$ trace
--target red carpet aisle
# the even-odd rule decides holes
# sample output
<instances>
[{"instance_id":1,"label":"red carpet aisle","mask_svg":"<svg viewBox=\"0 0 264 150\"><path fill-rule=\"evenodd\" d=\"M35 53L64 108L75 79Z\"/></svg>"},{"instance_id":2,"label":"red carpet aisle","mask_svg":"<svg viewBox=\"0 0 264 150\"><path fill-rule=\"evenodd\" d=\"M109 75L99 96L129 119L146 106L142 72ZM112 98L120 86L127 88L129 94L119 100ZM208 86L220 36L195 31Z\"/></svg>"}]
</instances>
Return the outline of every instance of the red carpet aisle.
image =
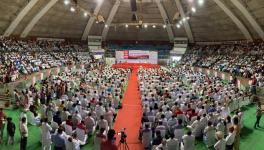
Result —
<instances>
[{"instance_id":1,"label":"red carpet aisle","mask_svg":"<svg viewBox=\"0 0 264 150\"><path fill-rule=\"evenodd\" d=\"M127 137L127 141L130 150L143 150L143 149L142 145L138 139L139 134L139 130L141 123L142 111L140 95L139 90L138 92L137 70L135 67L132 72L129 80L127 89L123 99L123 108L119 110L117 116L116 121L114 124L114 128L116 132L120 132L121 128L126 128L125 133L126 131ZM119 137L117 137L117 145L119 142Z\"/></svg>"}]
</instances>

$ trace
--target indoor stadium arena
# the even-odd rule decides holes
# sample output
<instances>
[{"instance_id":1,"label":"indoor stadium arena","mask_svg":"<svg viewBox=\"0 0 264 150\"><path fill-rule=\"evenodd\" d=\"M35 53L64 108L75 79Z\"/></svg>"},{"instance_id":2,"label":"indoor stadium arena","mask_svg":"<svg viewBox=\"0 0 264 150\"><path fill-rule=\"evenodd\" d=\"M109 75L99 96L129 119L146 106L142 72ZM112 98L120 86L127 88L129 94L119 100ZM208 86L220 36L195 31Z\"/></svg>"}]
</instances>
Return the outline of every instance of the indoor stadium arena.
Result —
<instances>
[{"instance_id":1,"label":"indoor stadium arena","mask_svg":"<svg viewBox=\"0 0 264 150\"><path fill-rule=\"evenodd\" d=\"M264 120L262 116L264 112L264 0L0 0L0 150L264 150Z\"/></svg>"}]
</instances>

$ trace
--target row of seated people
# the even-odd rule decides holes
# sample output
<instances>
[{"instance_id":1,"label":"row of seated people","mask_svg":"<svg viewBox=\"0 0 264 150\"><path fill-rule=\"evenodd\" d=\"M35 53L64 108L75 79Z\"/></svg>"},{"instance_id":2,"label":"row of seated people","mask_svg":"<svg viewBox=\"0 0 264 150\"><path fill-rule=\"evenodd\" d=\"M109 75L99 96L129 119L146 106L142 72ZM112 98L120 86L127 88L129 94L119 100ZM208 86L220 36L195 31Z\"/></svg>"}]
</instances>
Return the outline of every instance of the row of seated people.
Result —
<instances>
[{"instance_id":1,"label":"row of seated people","mask_svg":"<svg viewBox=\"0 0 264 150\"><path fill-rule=\"evenodd\" d=\"M234 110L232 104L238 105L244 103L249 104L249 101L243 99L243 92L238 90L233 84L224 84L221 79L207 76L199 72L194 72L190 70L181 68L178 69L170 68L168 70L162 69L140 69L138 73L140 83L139 87L142 97L142 105L143 109L142 126L140 132L142 142L145 149L151 149L155 150L164 149L173 150L177 149L192 150L196 149L195 146L195 141L203 139L206 147L211 148L213 147L217 150L224 150L226 149L231 150L239 148L240 130L243 126L243 112L237 111L241 106L236 107L237 110ZM236 112L232 118L231 116L231 110ZM187 133L185 134L186 129L187 129Z\"/></svg>"},{"instance_id":2,"label":"row of seated people","mask_svg":"<svg viewBox=\"0 0 264 150\"><path fill-rule=\"evenodd\" d=\"M49 69L54 67L58 67L65 66L71 64L85 64L91 62L92 60L89 55L82 56L84 55L77 53L79 52L8 52L4 53L0 53L0 82L5 83L6 83L17 80L18 79L20 75L28 75L41 70L45 69Z\"/></svg>"},{"instance_id":3,"label":"row of seated people","mask_svg":"<svg viewBox=\"0 0 264 150\"><path fill-rule=\"evenodd\" d=\"M181 64L185 64L193 66L202 67L230 73L248 78L256 77L258 86L264 86L264 76L263 78L264 72L264 42L259 43L240 43L236 44L216 45L199 45L191 46L187 51L187 52L181 61Z\"/></svg>"},{"instance_id":4,"label":"row of seated people","mask_svg":"<svg viewBox=\"0 0 264 150\"><path fill-rule=\"evenodd\" d=\"M38 52L45 51L84 51L87 49L87 45L80 42L70 42L63 40L52 40L47 39L37 40L23 40L12 38L10 38L0 37L0 51L5 51L3 52L12 51L21 51L25 52L32 51L40 51Z\"/></svg>"},{"instance_id":5,"label":"row of seated people","mask_svg":"<svg viewBox=\"0 0 264 150\"><path fill-rule=\"evenodd\" d=\"M122 97L123 90L130 71L123 69L114 69L109 67L105 67L98 63L94 63L94 69L86 68L86 71L80 71L74 72L70 70L62 75L50 77L42 81L41 86L33 85L27 89L20 92L17 90L14 91L17 103L29 112L22 112L20 118L26 117L30 125L41 125L41 137L40 139L42 146L49 149L52 142L55 147L61 147L65 148L70 141L79 147L71 150L78 150L80 145L87 144L87 139L93 135L98 128L98 132L94 138L94 150L100 150L101 141L106 140L107 132L111 129L116 114L115 110L119 108ZM57 140L50 137L59 137L66 140L62 147Z\"/></svg>"}]
</instances>

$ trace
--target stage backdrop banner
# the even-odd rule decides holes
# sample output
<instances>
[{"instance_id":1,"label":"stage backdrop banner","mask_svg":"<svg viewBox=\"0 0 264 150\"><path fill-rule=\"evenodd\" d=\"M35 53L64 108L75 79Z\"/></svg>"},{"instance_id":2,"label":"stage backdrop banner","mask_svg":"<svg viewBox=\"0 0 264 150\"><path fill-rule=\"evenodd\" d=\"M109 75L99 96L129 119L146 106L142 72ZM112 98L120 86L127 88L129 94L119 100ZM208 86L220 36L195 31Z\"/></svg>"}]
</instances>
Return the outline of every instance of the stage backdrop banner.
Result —
<instances>
[{"instance_id":1,"label":"stage backdrop banner","mask_svg":"<svg viewBox=\"0 0 264 150\"><path fill-rule=\"evenodd\" d=\"M157 64L158 62L158 53L154 51L137 50L125 50L123 51L116 51L116 59L117 63L125 63L123 62L132 63L144 63Z\"/></svg>"}]
</instances>

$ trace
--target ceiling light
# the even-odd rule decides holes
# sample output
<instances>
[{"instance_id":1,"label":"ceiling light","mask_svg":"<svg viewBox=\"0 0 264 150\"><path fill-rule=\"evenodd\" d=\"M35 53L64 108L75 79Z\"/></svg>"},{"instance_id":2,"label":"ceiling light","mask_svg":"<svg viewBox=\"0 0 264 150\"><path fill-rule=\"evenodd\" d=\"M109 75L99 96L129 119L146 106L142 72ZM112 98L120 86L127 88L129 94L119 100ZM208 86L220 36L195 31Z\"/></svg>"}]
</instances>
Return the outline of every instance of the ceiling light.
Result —
<instances>
[{"instance_id":1,"label":"ceiling light","mask_svg":"<svg viewBox=\"0 0 264 150\"><path fill-rule=\"evenodd\" d=\"M181 19L179 23L180 24L182 24L183 23Z\"/></svg>"},{"instance_id":2,"label":"ceiling light","mask_svg":"<svg viewBox=\"0 0 264 150\"><path fill-rule=\"evenodd\" d=\"M96 25L97 24L100 22L96 21Z\"/></svg>"},{"instance_id":3,"label":"ceiling light","mask_svg":"<svg viewBox=\"0 0 264 150\"><path fill-rule=\"evenodd\" d=\"M108 28L108 26L109 25L105 24L105 28Z\"/></svg>"},{"instance_id":4,"label":"ceiling light","mask_svg":"<svg viewBox=\"0 0 264 150\"><path fill-rule=\"evenodd\" d=\"M180 24L175 25L178 27L176 28L180 28L181 27Z\"/></svg>"},{"instance_id":5,"label":"ceiling light","mask_svg":"<svg viewBox=\"0 0 264 150\"><path fill-rule=\"evenodd\" d=\"M84 16L87 17L88 15L88 13L86 12L84 12Z\"/></svg>"},{"instance_id":6,"label":"ceiling light","mask_svg":"<svg viewBox=\"0 0 264 150\"><path fill-rule=\"evenodd\" d=\"M192 7L191 10L194 14L196 12L196 8L194 7Z\"/></svg>"},{"instance_id":7,"label":"ceiling light","mask_svg":"<svg viewBox=\"0 0 264 150\"><path fill-rule=\"evenodd\" d=\"M204 0L198 0L198 3L201 7L204 3Z\"/></svg>"},{"instance_id":8,"label":"ceiling light","mask_svg":"<svg viewBox=\"0 0 264 150\"><path fill-rule=\"evenodd\" d=\"M126 24L125 27L128 28L128 24Z\"/></svg>"},{"instance_id":9,"label":"ceiling light","mask_svg":"<svg viewBox=\"0 0 264 150\"><path fill-rule=\"evenodd\" d=\"M166 25L163 25L163 28L166 28Z\"/></svg>"},{"instance_id":10,"label":"ceiling light","mask_svg":"<svg viewBox=\"0 0 264 150\"><path fill-rule=\"evenodd\" d=\"M144 24L144 28L147 28L149 26L146 24Z\"/></svg>"},{"instance_id":11,"label":"ceiling light","mask_svg":"<svg viewBox=\"0 0 264 150\"><path fill-rule=\"evenodd\" d=\"M154 28L156 28L156 25L151 26Z\"/></svg>"},{"instance_id":12,"label":"ceiling light","mask_svg":"<svg viewBox=\"0 0 264 150\"><path fill-rule=\"evenodd\" d=\"M191 18L189 16L185 18L188 20Z\"/></svg>"},{"instance_id":13,"label":"ceiling light","mask_svg":"<svg viewBox=\"0 0 264 150\"><path fill-rule=\"evenodd\" d=\"M73 7L71 7L70 10L71 12L75 12L75 8Z\"/></svg>"},{"instance_id":14,"label":"ceiling light","mask_svg":"<svg viewBox=\"0 0 264 150\"><path fill-rule=\"evenodd\" d=\"M184 23L186 20L185 16L182 20L183 20Z\"/></svg>"},{"instance_id":15,"label":"ceiling light","mask_svg":"<svg viewBox=\"0 0 264 150\"><path fill-rule=\"evenodd\" d=\"M69 5L70 1L71 0L64 0L64 4L67 5Z\"/></svg>"},{"instance_id":16,"label":"ceiling light","mask_svg":"<svg viewBox=\"0 0 264 150\"><path fill-rule=\"evenodd\" d=\"M137 25L136 28L139 28L139 25Z\"/></svg>"}]
</instances>

